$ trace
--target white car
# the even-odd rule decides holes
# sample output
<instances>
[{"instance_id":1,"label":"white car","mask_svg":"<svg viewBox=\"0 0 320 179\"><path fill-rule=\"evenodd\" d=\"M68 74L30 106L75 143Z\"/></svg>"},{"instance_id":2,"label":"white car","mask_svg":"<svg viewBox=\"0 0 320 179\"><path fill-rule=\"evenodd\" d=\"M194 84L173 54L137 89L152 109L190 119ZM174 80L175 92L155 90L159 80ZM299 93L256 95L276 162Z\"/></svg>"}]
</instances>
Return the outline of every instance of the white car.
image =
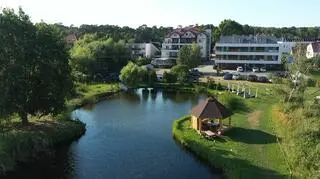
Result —
<instances>
[{"instance_id":1,"label":"white car","mask_svg":"<svg viewBox=\"0 0 320 179\"><path fill-rule=\"evenodd\" d=\"M260 70L262 72L266 72L267 71L265 67L261 67Z\"/></svg>"},{"instance_id":2,"label":"white car","mask_svg":"<svg viewBox=\"0 0 320 179\"><path fill-rule=\"evenodd\" d=\"M254 72L259 72L259 68L257 67L253 67L252 70Z\"/></svg>"},{"instance_id":3,"label":"white car","mask_svg":"<svg viewBox=\"0 0 320 179\"><path fill-rule=\"evenodd\" d=\"M240 78L240 74L233 74L232 79L235 80L239 80Z\"/></svg>"},{"instance_id":4,"label":"white car","mask_svg":"<svg viewBox=\"0 0 320 179\"><path fill-rule=\"evenodd\" d=\"M238 67L237 68L237 72L243 72L243 68L240 66Z\"/></svg>"}]
</instances>

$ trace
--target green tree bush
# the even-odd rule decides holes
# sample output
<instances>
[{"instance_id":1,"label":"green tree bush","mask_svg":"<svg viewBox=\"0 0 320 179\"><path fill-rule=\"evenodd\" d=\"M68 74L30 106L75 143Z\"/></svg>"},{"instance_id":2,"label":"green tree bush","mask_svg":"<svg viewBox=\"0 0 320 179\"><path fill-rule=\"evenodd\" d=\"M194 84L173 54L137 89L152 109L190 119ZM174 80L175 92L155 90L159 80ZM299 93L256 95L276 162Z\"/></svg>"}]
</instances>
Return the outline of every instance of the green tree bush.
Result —
<instances>
[{"instance_id":1,"label":"green tree bush","mask_svg":"<svg viewBox=\"0 0 320 179\"><path fill-rule=\"evenodd\" d=\"M170 72L164 72L163 77L163 81L166 83L176 83L177 81L177 76L174 74Z\"/></svg>"},{"instance_id":2,"label":"green tree bush","mask_svg":"<svg viewBox=\"0 0 320 179\"><path fill-rule=\"evenodd\" d=\"M201 60L200 52L200 48L197 44L193 44L190 46L191 45L187 45L181 48L178 55L177 60L177 64L179 65L183 65L187 67L189 69L197 67L200 64Z\"/></svg>"},{"instance_id":3,"label":"green tree bush","mask_svg":"<svg viewBox=\"0 0 320 179\"><path fill-rule=\"evenodd\" d=\"M146 74L146 70L143 69L134 63L133 62L129 62L126 66L123 67L120 73L120 80L129 87L133 88L137 87L142 80L145 74Z\"/></svg>"},{"instance_id":4,"label":"green tree bush","mask_svg":"<svg viewBox=\"0 0 320 179\"><path fill-rule=\"evenodd\" d=\"M189 73L189 71L187 65L175 65L177 66L173 66L170 71L170 73L174 74L177 78L177 80L179 83L183 83L188 81L190 71Z\"/></svg>"},{"instance_id":5,"label":"green tree bush","mask_svg":"<svg viewBox=\"0 0 320 179\"><path fill-rule=\"evenodd\" d=\"M7 116L18 112L23 124L28 124L28 114L45 114L57 112L63 108L66 97L70 94L72 87L72 83L68 61L69 56L63 39L59 30L54 26L43 23L33 25L27 15L20 8L18 14L15 14L13 10L8 9L4 9L0 15L0 25L1 29L0 34L0 72L0 116Z\"/></svg>"}]
</instances>

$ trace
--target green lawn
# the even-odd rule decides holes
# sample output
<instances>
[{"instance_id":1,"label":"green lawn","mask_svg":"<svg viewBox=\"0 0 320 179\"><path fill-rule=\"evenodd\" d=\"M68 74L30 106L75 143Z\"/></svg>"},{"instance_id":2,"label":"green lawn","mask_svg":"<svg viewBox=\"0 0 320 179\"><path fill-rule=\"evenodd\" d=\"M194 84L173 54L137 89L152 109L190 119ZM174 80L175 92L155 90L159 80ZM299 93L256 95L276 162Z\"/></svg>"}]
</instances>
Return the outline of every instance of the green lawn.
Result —
<instances>
[{"instance_id":1,"label":"green lawn","mask_svg":"<svg viewBox=\"0 0 320 179\"><path fill-rule=\"evenodd\" d=\"M272 128L273 124L272 117L272 106L278 100L271 93L267 94L268 90L260 89L260 93L258 99L249 99L241 100L244 102L243 106L236 111L232 117L232 130L228 131L224 136L213 141L210 141L201 137L196 131L190 128L190 123L189 116L175 122L173 129L174 136L188 147L203 159L208 161L210 165L223 169L228 178L285 178L289 176L289 170L283 154L277 141L277 136Z\"/></svg>"},{"instance_id":2,"label":"green lawn","mask_svg":"<svg viewBox=\"0 0 320 179\"><path fill-rule=\"evenodd\" d=\"M75 86L75 90L76 96L66 102L67 106L72 107L73 107L80 104L84 101L90 101L94 102L97 100L97 96L106 94L108 93L117 92L120 88L118 83L110 83L90 84L85 84L77 83Z\"/></svg>"},{"instance_id":3,"label":"green lawn","mask_svg":"<svg viewBox=\"0 0 320 179\"><path fill-rule=\"evenodd\" d=\"M311 74L315 79L320 80L320 71L312 71Z\"/></svg>"}]
</instances>

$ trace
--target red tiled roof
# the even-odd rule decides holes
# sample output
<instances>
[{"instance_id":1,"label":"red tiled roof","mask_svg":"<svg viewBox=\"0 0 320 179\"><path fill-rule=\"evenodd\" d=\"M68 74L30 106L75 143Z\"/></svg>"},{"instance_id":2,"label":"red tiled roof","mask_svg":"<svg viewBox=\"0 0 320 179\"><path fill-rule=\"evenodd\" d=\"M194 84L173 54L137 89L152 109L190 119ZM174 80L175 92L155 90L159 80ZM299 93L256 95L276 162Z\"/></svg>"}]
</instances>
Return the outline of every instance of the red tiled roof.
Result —
<instances>
[{"instance_id":1,"label":"red tiled roof","mask_svg":"<svg viewBox=\"0 0 320 179\"><path fill-rule=\"evenodd\" d=\"M223 119L232 115L232 112L219 102L214 98L210 97L212 98L208 98L205 102L201 103L192 109L192 115L200 119L215 118Z\"/></svg>"},{"instance_id":2,"label":"red tiled roof","mask_svg":"<svg viewBox=\"0 0 320 179\"><path fill-rule=\"evenodd\" d=\"M312 45L313 52L320 53L320 42L314 42L310 45Z\"/></svg>"},{"instance_id":3,"label":"red tiled roof","mask_svg":"<svg viewBox=\"0 0 320 179\"><path fill-rule=\"evenodd\" d=\"M186 33L184 32L189 32L187 31L194 33L192 34L199 35L197 34L201 33L200 29L199 29L195 27L187 27L183 28L180 28L174 29L171 33L167 34L166 38L167 37L169 37L173 34L176 33L180 35L182 35Z\"/></svg>"}]
</instances>

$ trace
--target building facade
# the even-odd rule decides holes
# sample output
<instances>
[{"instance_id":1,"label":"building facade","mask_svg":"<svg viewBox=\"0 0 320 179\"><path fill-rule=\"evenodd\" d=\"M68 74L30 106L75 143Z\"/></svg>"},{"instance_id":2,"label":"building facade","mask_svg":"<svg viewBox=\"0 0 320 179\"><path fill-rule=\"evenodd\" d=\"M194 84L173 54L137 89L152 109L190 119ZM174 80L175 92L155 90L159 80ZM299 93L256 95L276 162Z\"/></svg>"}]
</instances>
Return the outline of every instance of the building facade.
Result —
<instances>
[{"instance_id":1,"label":"building facade","mask_svg":"<svg viewBox=\"0 0 320 179\"><path fill-rule=\"evenodd\" d=\"M181 48L186 45L191 45L194 43L198 44L200 48L201 57L205 60L209 60L209 58L211 50L211 30L209 29L202 31L199 29L195 27L187 27L183 28L178 28L172 31L171 33L167 34L162 45L161 52L161 58L164 59L176 59Z\"/></svg>"},{"instance_id":2,"label":"building facade","mask_svg":"<svg viewBox=\"0 0 320 179\"><path fill-rule=\"evenodd\" d=\"M150 43L133 43L129 44L129 50L131 54L131 58L137 58L138 56L150 58L156 57L159 52L160 55L160 51L154 44Z\"/></svg>"},{"instance_id":3,"label":"building facade","mask_svg":"<svg viewBox=\"0 0 320 179\"><path fill-rule=\"evenodd\" d=\"M65 38L66 44L70 46L72 46L76 43L77 39L76 35L72 33L69 33Z\"/></svg>"},{"instance_id":4,"label":"building facade","mask_svg":"<svg viewBox=\"0 0 320 179\"><path fill-rule=\"evenodd\" d=\"M306 53L306 57L308 58L312 58L318 56L320 56L320 41L316 42L313 42L307 45Z\"/></svg>"},{"instance_id":5,"label":"building facade","mask_svg":"<svg viewBox=\"0 0 320 179\"><path fill-rule=\"evenodd\" d=\"M279 68L281 63L281 56L284 54L290 54L291 50L295 43L289 42L279 42L276 37L268 36L237 36L222 36L219 41L215 44L215 55L216 55L214 60L217 65L223 68L230 68L234 69L238 66L242 66L244 68L260 67L275 68Z\"/></svg>"}]
</instances>

